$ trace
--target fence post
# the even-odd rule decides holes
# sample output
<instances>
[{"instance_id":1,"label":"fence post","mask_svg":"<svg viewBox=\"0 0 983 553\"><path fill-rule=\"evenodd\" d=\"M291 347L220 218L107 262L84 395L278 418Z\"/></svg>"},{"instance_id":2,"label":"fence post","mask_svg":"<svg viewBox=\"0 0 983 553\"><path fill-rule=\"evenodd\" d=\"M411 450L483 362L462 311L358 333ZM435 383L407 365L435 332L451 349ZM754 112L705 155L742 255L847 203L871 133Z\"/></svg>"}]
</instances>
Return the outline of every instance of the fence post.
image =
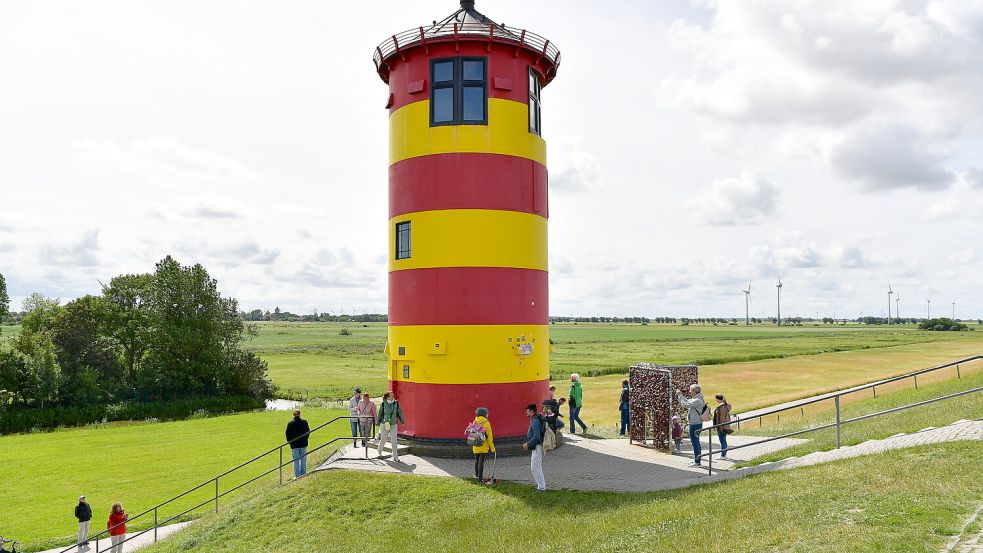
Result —
<instances>
[{"instance_id":1,"label":"fence post","mask_svg":"<svg viewBox=\"0 0 983 553\"><path fill-rule=\"evenodd\" d=\"M960 370L960 366L958 364L956 365L957 379L961 378Z\"/></svg>"},{"instance_id":2,"label":"fence post","mask_svg":"<svg viewBox=\"0 0 983 553\"><path fill-rule=\"evenodd\" d=\"M214 498L215 506L215 512L218 513L219 507L219 480L217 476L215 479L215 500Z\"/></svg>"},{"instance_id":3,"label":"fence post","mask_svg":"<svg viewBox=\"0 0 983 553\"><path fill-rule=\"evenodd\" d=\"M838 450L841 446L841 424L840 401L840 396L835 396L836 420L836 447Z\"/></svg>"},{"instance_id":4,"label":"fence post","mask_svg":"<svg viewBox=\"0 0 983 553\"><path fill-rule=\"evenodd\" d=\"M282 487L283 483L283 444L279 448L279 483Z\"/></svg>"},{"instance_id":5,"label":"fence post","mask_svg":"<svg viewBox=\"0 0 983 553\"><path fill-rule=\"evenodd\" d=\"M914 375L914 386L916 389L918 388L917 375Z\"/></svg>"},{"instance_id":6,"label":"fence post","mask_svg":"<svg viewBox=\"0 0 983 553\"><path fill-rule=\"evenodd\" d=\"M877 399L876 398L876 386L874 386L872 387L873 393L873 398Z\"/></svg>"},{"instance_id":7,"label":"fence post","mask_svg":"<svg viewBox=\"0 0 983 553\"><path fill-rule=\"evenodd\" d=\"M154 509L154 542L155 544L158 540L158 509L156 506Z\"/></svg>"}]
</instances>

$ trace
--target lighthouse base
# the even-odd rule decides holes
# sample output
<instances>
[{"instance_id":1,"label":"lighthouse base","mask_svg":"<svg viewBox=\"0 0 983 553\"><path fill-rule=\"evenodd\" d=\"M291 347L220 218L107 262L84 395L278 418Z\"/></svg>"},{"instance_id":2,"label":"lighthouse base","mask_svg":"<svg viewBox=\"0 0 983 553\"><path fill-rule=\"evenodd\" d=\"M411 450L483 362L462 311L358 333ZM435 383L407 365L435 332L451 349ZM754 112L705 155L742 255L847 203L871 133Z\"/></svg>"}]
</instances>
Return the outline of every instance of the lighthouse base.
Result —
<instances>
[{"instance_id":1,"label":"lighthouse base","mask_svg":"<svg viewBox=\"0 0 983 553\"><path fill-rule=\"evenodd\" d=\"M411 454L424 457L447 458L470 458L474 455L471 446L467 445L466 440L436 439L418 438L400 435L399 437L400 445L406 444ZM528 455L530 454L521 447L525 440L525 436L504 438L495 437L494 441L498 455L504 457ZM563 444L562 432L557 432L557 448Z\"/></svg>"}]
</instances>

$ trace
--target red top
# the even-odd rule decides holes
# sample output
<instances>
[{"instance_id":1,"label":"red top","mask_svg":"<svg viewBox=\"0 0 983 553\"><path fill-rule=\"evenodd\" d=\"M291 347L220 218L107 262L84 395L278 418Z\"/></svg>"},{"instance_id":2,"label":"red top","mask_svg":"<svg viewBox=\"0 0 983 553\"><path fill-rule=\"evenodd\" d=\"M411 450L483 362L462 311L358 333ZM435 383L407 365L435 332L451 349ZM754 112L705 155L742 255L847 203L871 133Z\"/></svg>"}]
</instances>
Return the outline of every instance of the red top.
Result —
<instances>
[{"instance_id":1,"label":"red top","mask_svg":"<svg viewBox=\"0 0 983 553\"><path fill-rule=\"evenodd\" d=\"M128 517L125 513L111 513L108 521L107 528L111 528L110 535L116 536L117 535L122 535L126 533L126 525L121 523L125 523ZM112 528L118 524L122 524L119 527Z\"/></svg>"}]
</instances>

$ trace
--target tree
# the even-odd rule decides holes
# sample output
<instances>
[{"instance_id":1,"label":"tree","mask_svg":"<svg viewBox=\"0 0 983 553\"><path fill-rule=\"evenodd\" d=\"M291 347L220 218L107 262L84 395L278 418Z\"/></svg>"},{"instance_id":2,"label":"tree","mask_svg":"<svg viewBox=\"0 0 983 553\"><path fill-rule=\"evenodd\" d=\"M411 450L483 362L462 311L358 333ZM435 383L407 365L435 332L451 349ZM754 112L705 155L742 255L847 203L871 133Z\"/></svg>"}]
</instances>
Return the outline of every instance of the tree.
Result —
<instances>
[{"instance_id":1,"label":"tree","mask_svg":"<svg viewBox=\"0 0 983 553\"><path fill-rule=\"evenodd\" d=\"M90 295L74 300L66 305L54 319L51 326L51 338L57 349L57 360L62 372L61 389L59 395L63 402L70 404L88 404L110 399L127 387L121 366L111 340L105 336L104 323L107 300Z\"/></svg>"},{"instance_id":2,"label":"tree","mask_svg":"<svg viewBox=\"0 0 983 553\"><path fill-rule=\"evenodd\" d=\"M150 288L154 277L148 273L137 275L121 275L114 278L103 289L104 308L101 313L101 317L103 328L119 353L120 362L124 369L126 382L135 383L138 369L149 341L151 311L149 305Z\"/></svg>"},{"instance_id":3,"label":"tree","mask_svg":"<svg viewBox=\"0 0 983 553\"><path fill-rule=\"evenodd\" d=\"M47 333L43 332L32 335L34 343L30 354L26 355L25 367L26 371L26 383L24 392L28 398L42 408L57 400L61 377L61 371L56 358L55 347Z\"/></svg>"},{"instance_id":4,"label":"tree","mask_svg":"<svg viewBox=\"0 0 983 553\"><path fill-rule=\"evenodd\" d=\"M26 313L21 323L23 333L37 333L46 330L61 308L59 299L48 298L36 292L25 298L22 304L22 308Z\"/></svg>"},{"instance_id":5,"label":"tree","mask_svg":"<svg viewBox=\"0 0 983 553\"><path fill-rule=\"evenodd\" d=\"M9 313L9 297L4 276L0 272L0 325Z\"/></svg>"}]
</instances>

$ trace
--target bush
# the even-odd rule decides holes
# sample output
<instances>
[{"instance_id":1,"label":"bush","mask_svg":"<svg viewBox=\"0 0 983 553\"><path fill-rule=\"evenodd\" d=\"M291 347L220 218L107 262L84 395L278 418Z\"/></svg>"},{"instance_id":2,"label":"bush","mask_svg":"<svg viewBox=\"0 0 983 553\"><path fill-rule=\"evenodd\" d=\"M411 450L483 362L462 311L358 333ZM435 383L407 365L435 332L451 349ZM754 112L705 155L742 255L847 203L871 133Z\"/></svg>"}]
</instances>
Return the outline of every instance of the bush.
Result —
<instances>
[{"instance_id":1,"label":"bush","mask_svg":"<svg viewBox=\"0 0 983 553\"><path fill-rule=\"evenodd\" d=\"M967 325L948 318L938 318L924 321L919 324L919 329L933 331L965 331L969 330Z\"/></svg>"},{"instance_id":2,"label":"bush","mask_svg":"<svg viewBox=\"0 0 983 553\"><path fill-rule=\"evenodd\" d=\"M350 336L354 333L350 330L348 326L342 326L340 330L339 331L339 335L346 336Z\"/></svg>"},{"instance_id":3,"label":"bush","mask_svg":"<svg viewBox=\"0 0 983 553\"><path fill-rule=\"evenodd\" d=\"M11 409L0 412L0 435L13 433L55 429L59 427L72 427L101 422L154 419L161 420L177 420L264 408L265 401L242 395L204 398L189 398L167 401L139 402L135 401L106 405L63 406L23 409Z\"/></svg>"}]
</instances>

